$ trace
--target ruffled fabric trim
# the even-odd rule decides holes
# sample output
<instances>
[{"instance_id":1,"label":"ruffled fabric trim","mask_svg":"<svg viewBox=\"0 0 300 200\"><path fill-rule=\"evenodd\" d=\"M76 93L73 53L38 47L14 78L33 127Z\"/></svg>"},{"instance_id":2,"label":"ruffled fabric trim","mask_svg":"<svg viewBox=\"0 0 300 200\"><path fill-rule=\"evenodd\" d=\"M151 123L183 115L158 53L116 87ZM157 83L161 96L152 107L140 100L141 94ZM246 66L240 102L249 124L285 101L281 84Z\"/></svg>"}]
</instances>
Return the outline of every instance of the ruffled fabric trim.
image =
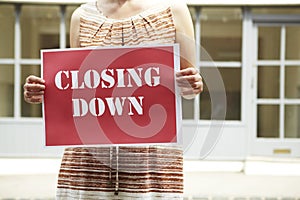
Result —
<instances>
[{"instance_id":1,"label":"ruffled fabric trim","mask_svg":"<svg viewBox=\"0 0 300 200\"><path fill-rule=\"evenodd\" d=\"M80 10L81 14L80 23L80 43L82 47L93 46L116 46L129 45L152 44L170 44L175 42L175 29L172 12L170 7L151 8L131 17L120 19L114 19L106 17L98 10L95 1L82 5Z\"/></svg>"}]
</instances>

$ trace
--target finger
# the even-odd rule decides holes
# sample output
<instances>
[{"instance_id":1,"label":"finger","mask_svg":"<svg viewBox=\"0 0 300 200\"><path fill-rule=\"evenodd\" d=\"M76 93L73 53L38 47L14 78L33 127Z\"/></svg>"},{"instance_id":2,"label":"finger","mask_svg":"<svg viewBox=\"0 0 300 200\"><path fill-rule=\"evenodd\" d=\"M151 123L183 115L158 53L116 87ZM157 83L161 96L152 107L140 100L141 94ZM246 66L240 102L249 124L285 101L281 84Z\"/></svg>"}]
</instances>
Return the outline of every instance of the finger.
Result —
<instances>
[{"instance_id":1,"label":"finger","mask_svg":"<svg viewBox=\"0 0 300 200\"><path fill-rule=\"evenodd\" d=\"M202 80L201 76L196 74L197 75L189 75L177 77L176 80L179 82L190 82L190 83L202 81Z\"/></svg>"},{"instance_id":2,"label":"finger","mask_svg":"<svg viewBox=\"0 0 300 200\"><path fill-rule=\"evenodd\" d=\"M187 81L179 83L177 83L177 86L181 88L193 88L193 84L192 84Z\"/></svg>"},{"instance_id":3,"label":"finger","mask_svg":"<svg viewBox=\"0 0 300 200\"><path fill-rule=\"evenodd\" d=\"M26 83L34 83L45 84L45 80L39 77L32 75L28 76L26 79Z\"/></svg>"},{"instance_id":4,"label":"finger","mask_svg":"<svg viewBox=\"0 0 300 200\"><path fill-rule=\"evenodd\" d=\"M193 93L196 95L201 93L202 91L203 93L203 87L199 87L201 88L193 89Z\"/></svg>"},{"instance_id":5,"label":"finger","mask_svg":"<svg viewBox=\"0 0 300 200\"><path fill-rule=\"evenodd\" d=\"M181 96L187 96L200 94L202 91L202 89L200 88L196 89L182 90L181 92Z\"/></svg>"},{"instance_id":6,"label":"finger","mask_svg":"<svg viewBox=\"0 0 300 200\"><path fill-rule=\"evenodd\" d=\"M176 75L177 77L189 75L194 75L198 73L199 73L197 69L193 67L191 67L183 69L176 73Z\"/></svg>"},{"instance_id":7,"label":"finger","mask_svg":"<svg viewBox=\"0 0 300 200\"><path fill-rule=\"evenodd\" d=\"M198 89L201 88L201 84L202 86L201 82L196 82L192 84L191 83L191 87L194 89Z\"/></svg>"},{"instance_id":8,"label":"finger","mask_svg":"<svg viewBox=\"0 0 300 200\"><path fill-rule=\"evenodd\" d=\"M42 102L43 98L42 96L37 96L39 97L28 97L30 98L24 97L24 99L26 102L35 104L40 103Z\"/></svg>"},{"instance_id":9,"label":"finger","mask_svg":"<svg viewBox=\"0 0 300 200\"><path fill-rule=\"evenodd\" d=\"M176 78L177 83L179 87L193 87L193 88L197 86L198 84L202 83L202 80L200 76L192 75L194 76L188 76L180 77Z\"/></svg>"},{"instance_id":10,"label":"finger","mask_svg":"<svg viewBox=\"0 0 300 200\"><path fill-rule=\"evenodd\" d=\"M31 102L34 103L41 103L43 99L43 97L41 96L36 98L31 98Z\"/></svg>"},{"instance_id":11,"label":"finger","mask_svg":"<svg viewBox=\"0 0 300 200\"><path fill-rule=\"evenodd\" d=\"M178 76L193 75L198 73L198 70L197 69L193 67L191 67L183 69L176 73L177 77Z\"/></svg>"},{"instance_id":12,"label":"finger","mask_svg":"<svg viewBox=\"0 0 300 200\"><path fill-rule=\"evenodd\" d=\"M28 98L40 96L44 95L44 91L33 92L31 91L24 91L24 97Z\"/></svg>"},{"instance_id":13,"label":"finger","mask_svg":"<svg viewBox=\"0 0 300 200\"><path fill-rule=\"evenodd\" d=\"M33 98L31 98L30 103L33 104L37 104L42 103L42 98L37 98L39 99Z\"/></svg>"},{"instance_id":14,"label":"finger","mask_svg":"<svg viewBox=\"0 0 300 200\"><path fill-rule=\"evenodd\" d=\"M24 85L24 90L29 91L44 91L45 89L45 85L41 84L31 83L27 83L25 84Z\"/></svg>"}]
</instances>

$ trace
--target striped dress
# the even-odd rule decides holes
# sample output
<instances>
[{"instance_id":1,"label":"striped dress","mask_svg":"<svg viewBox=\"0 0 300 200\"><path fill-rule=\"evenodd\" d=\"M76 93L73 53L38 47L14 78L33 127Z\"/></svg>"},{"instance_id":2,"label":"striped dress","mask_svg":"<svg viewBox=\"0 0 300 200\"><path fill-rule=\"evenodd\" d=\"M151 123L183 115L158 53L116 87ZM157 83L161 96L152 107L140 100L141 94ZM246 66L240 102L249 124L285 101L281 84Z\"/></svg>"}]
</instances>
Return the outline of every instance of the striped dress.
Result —
<instances>
[{"instance_id":1,"label":"striped dress","mask_svg":"<svg viewBox=\"0 0 300 200\"><path fill-rule=\"evenodd\" d=\"M58 181L56 199L87 199L108 200L112 199L127 200L135 199L148 200L160 200L164 199L169 200L182 199L183 189L183 160L181 147L169 145L150 145L146 146L77 147L66 148L63 156ZM91 3L83 4L80 8L80 33L79 38L81 47L98 46L111 46L153 44L170 44L175 42L175 28L170 7L164 7L146 10L134 16L119 20L108 18L103 15L97 8L96 3Z\"/></svg>"}]
</instances>

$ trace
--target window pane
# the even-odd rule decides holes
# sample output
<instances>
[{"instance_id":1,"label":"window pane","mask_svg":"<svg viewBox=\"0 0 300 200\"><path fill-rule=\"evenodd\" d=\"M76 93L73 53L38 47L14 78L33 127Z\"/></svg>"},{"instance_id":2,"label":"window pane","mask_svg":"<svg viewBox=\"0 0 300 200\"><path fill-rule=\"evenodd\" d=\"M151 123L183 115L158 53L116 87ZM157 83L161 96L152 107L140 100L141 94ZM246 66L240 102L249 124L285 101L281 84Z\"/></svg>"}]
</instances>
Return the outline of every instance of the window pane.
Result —
<instances>
[{"instance_id":1,"label":"window pane","mask_svg":"<svg viewBox=\"0 0 300 200\"><path fill-rule=\"evenodd\" d=\"M194 119L194 100L189 100L182 98L182 111L183 119Z\"/></svg>"},{"instance_id":2,"label":"window pane","mask_svg":"<svg viewBox=\"0 0 300 200\"><path fill-rule=\"evenodd\" d=\"M15 23L14 16L14 6L8 5L0 5L0 34L1 32L0 42L1 46L0 51L0 58L13 58L14 56L14 21Z\"/></svg>"},{"instance_id":3,"label":"window pane","mask_svg":"<svg viewBox=\"0 0 300 200\"><path fill-rule=\"evenodd\" d=\"M298 7L294 8L290 7L289 8L285 7L279 7L277 8L254 8L250 11L252 11L252 13L257 14L300 14L300 9Z\"/></svg>"},{"instance_id":4,"label":"window pane","mask_svg":"<svg viewBox=\"0 0 300 200\"><path fill-rule=\"evenodd\" d=\"M290 26L286 27L286 59L296 60L296 59L300 60L300 37L299 39L300 31L300 26Z\"/></svg>"},{"instance_id":5,"label":"window pane","mask_svg":"<svg viewBox=\"0 0 300 200\"><path fill-rule=\"evenodd\" d=\"M258 98L279 98L280 90L280 67L266 66L259 66L258 69L258 95L257 93Z\"/></svg>"},{"instance_id":6,"label":"window pane","mask_svg":"<svg viewBox=\"0 0 300 200\"><path fill-rule=\"evenodd\" d=\"M192 18L192 20L195 27L196 15L196 8L194 7L189 7L189 11Z\"/></svg>"},{"instance_id":7,"label":"window pane","mask_svg":"<svg viewBox=\"0 0 300 200\"><path fill-rule=\"evenodd\" d=\"M286 66L285 69L285 97L288 98L300 98L300 66Z\"/></svg>"},{"instance_id":8,"label":"window pane","mask_svg":"<svg viewBox=\"0 0 300 200\"><path fill-rule=\"evenodd\" d=\"M204 90L201 95L200 102L200 119L204 119L208 120L212 118L212 109L214 113L214 119L221 119L223 115L225 108L226 110L226 120L241 120L241 68L218 68L223 80L226 92L227 107L223 108L217 107L222 104L217 104L214 108L211 108L211 97L214 96L214 101L218 101L218 96L224 95L223 92L217 89L211 88L208 90L207 84L205 79L215 80L214 74L216 69L201 67L201 73L204 79Z\"/></svg>"},{"instance_id":9,"label":"window pane","mask_svg":"<svg viewBox=\"0 0 300 200\"><path fill-rule=\"evenodd\" d=\"M40 58L40 49L59 48L59 24L60 20L59 7L57 6L38 6L26 5L22 7L21 18L22 43L22 58Z\"/></svg>"},{"instance_id":10,"label":"window pane","mask_svg":"<svg viewBox=\"0 0 300 200\"><path fill-rule=\"evenodd\" d=\"M42 108L41 104L30 104L28 103L23 100L21 106L21 116L24 117L41 117L42 115ZM40 74L40 66L38 65L24 65L20 67L22 68L21 74L22 72L21 77L22 83L24 83L26 78L30 75L42 76ZM23 99L23 91L21 94L21 99Z\"/></svg>"},{"instance_id":11,"label":"window pane","mask_svg":"<svg viewBox=\"0 0 300 200\"><path fill-rule=\"evenodd\" d=\"M78 6L67 6L66 11L66 35L67 33L66 38L66 47L69 48L70 46L70 35L69 33L70 29L70 25L71 17L73 13Z\"/></svg>"},{"instance_id":12,"label":"window pane","mask_svg":"<svg viewBox=\"0 0 300 200\"><path fill-rule=\"evenodd\" d=\"M13 102L14 104L14 66L12 65L0 65L0 112L0 117L13 117L14 109Z\"/></svg>"},{"instance_id":13,"label":"window pane","mask_svg":"<svg viewBox=\"0 0 300 200\"><path fill-rule=\"evenodd\" d=\"M201 14L201 46L207 51L211 58L207 58L206 54L201 54L201 59L204 60L225 61L241 61L241 55L242 21L242 14L240 8L203 8Z\"/></svg>"},{"instance_id":14,"label":"window pane","mask_svg":"<svg viewBox=\"0 0 300 200\"><path fill-rule=\"evenodd\" d=\"M203 80L204 86L203 91L200 95L200 119L205 120L211 120L212 116L211 115L211 106L210 91L208 91L207 85L205 80L203 76ZM201 68L202 77L205 70L205 69ZM212 90L211 92L213 92Z\"/></svg>"},{"instance_id":15,"label":"window pane","mask_svg":"<svg viewBox=\"0 0 300 200\"><path fill-rule=\"evenodd\" d=\"M259 27L259 31L258 48L258 59L263 60L279 60L280 58L280 35L281 27Z\"/></svg>"},{"instance_id":16,"label":"window pane","mask_svg":"<svg viewBox=\"0 0 300 200\"><path fill-rule=\"evenodd\" d=\"M258 105L257 112L257 117L258 115L257 121L258 119L257 126L257 137L266 138L279 138L279 106L277 105Z\"/></svg>"},{"instance_id":17,"label":"window pane","mask_svg":"<svg viewBox=\"0 0 300 200\"><path fill-rule=\"evenodd\" d=\"M300 122L299 124L300 118L300 105L286 105L285 108L285 138L300 138Z\"/></svg>"}]
</instances>

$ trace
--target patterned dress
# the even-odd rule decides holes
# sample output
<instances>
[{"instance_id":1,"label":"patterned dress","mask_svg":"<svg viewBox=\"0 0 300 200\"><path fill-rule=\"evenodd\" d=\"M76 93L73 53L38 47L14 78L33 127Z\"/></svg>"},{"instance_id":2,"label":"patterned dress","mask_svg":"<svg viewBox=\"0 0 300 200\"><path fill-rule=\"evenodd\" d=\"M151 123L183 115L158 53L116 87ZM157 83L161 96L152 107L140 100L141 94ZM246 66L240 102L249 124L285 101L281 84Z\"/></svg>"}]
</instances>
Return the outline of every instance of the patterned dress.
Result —
<instances>
[{"instance_id":1,"label":"patterned dress","mask_svg":"<svg viewBox=\"0 0 300 200\"><path fill-rule=\"evenodd\" d=\"M183 189L183 160L181 147L168 145L150 145L146 146L92 147L70 147L65 149L58 178L57 193L57 199L99 199L108 200L113 199L128 200L126 199L158 200L167 199L165 200L182 199ZM95 2L84 4L80 7L80 33L79 38L81 47L98 46L111 46L153 44L171 44L175 42L175 27L173 21L172 11L170 7L164 7L146 10L134 16L120 20L108 18L99 11Z\"/></svg>"}]
</instances>

